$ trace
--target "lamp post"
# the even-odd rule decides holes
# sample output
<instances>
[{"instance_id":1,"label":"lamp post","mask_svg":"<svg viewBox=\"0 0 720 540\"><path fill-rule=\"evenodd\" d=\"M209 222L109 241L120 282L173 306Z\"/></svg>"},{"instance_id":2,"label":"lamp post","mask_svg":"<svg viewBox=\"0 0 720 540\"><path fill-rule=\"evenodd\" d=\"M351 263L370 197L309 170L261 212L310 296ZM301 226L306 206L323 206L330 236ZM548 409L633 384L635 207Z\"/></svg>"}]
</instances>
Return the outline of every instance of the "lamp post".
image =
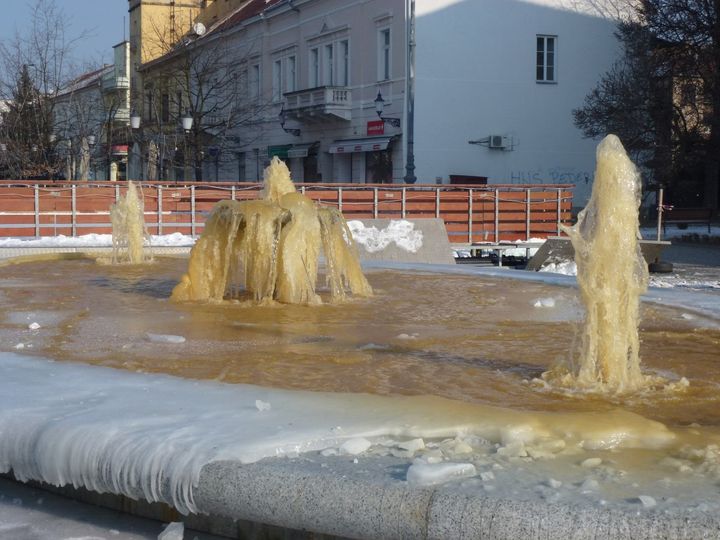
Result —
<instances>
[{"instance_id":1,"label":"lamp post","mask_svg":"<svg viewBox=\"0 0 720 540\"><path fill-rule=\"evenodd\" d=\"M184 147L183 158L185 162L183 165L185 170L187 166L187 153L188 147L187 140L191 130L193 129L194 120L189 111L186 111L186 114L181 118L181 122L184 133ZM193 159L193 165L196 161ZM185 173L182 175L185 176Z\"/></svg>"},{"instance_id":2,"label":"lamp post","mask_svg":"<svg viewBox=\"0 0 720 540\"><path fill-rule=\"evenodd\" d=\"M94 148L96 143L96 139L95 135L89 134L86 139L88 147L88 169L93 172L91 173L94 181L96 176L94 168L92 164L92 156L94 152Z\"/></svg>"},{"instance_id":3,"label":"lamp post","mask_svg":"<svg viewBox=\"0 0 720 540\"><path fill-rule=\"evenodd\" d=\"M405 138L407 147L406 154L406 174L404 178L405 183L414 184L417 180L415 173L414 146L414 93L415 71L415 0L406 0L406 26L407 48L406 71L406 130Z\"/></svg>"},{"instance_id":4,"label":"lamp post","mask_svg":"<svg viewBox=\"0 0 720 540\"><path fill-rule=\"evenodd\" d=\"M131 135L132 133L133 142L138 141L139 143L139 171L138 176L141 181L144 179L144 170L143 163L142 134L136 137L136 133L140 129L141 123L141 119L140 115L133 110L130 117Z\"/></svg>"}]
</instances>

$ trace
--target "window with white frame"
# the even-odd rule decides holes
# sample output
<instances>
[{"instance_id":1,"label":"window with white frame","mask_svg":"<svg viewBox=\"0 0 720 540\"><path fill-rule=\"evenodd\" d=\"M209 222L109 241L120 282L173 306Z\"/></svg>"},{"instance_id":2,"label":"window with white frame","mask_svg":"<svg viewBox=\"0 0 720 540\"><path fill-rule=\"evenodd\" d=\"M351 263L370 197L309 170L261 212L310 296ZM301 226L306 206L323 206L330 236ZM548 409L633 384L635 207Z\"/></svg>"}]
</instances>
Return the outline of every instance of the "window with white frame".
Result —
<instances>
[{"instance_id":1,"label":"window with white frame","mask_svg":"<svg viewBox=\"0 0 720 540\"><path fill-rule=\"evenodd\" d=\"M309 68L309 87L314 88L320 86L320 59L319 50L317 47L310 49Z\"/></svg>"},{"instance_id":2,"label":"window with white frame","mask_svg":"<svg viewBox=\"0 0 720 540\"><path fill-rule=\"evenodd\" d=\"M293 56L288 56L286 60L285 89L286 92L292 92L297 89L296 60L296 56L292 55Z\"/></svg>"},{"instance_id":3,"label":"window with white frame","mask_svg":"<svg viewBox=\"0 0 720 540\"><path fill-rule=\"evenodd\" d=\"M280 101L282 94L282 61L280 59L273 61L273 69L272 76L273 74L272 85L272 95L274 101Z\"/></svg>"},{"instance_id":4,"label":"window with white frame","mask_svg":"<svg viewBox=\"0 0 720 540\"><path fill-rule=\"evenodd\" d=\"M342 40L339 42L338 63L338 85L343 86L349 86L350 82L350 57L349 40Z\"/></svg>"},{"instance_id":5,"label":"window with white frame","mask_svg":"<svg viewBox=\"0 0 720 540\"><path fill-rule=\"evenodd\" d=\"M260 64L253 64L250 69L249 80L249 96L255 99L259 98L261 93L261 79Z\"/></svg>"},{"instance_id":6,"label":"window with white frame","mask_svg":"<svg viewBox=\"0 0 720 540\"><path fill-rule=\"evenodd\" d=\"M324 56L323 60L324 76L324 84L327 86L332 86L335 84L334 47L334 43L329 43L324 46Z\"/></svg>"},{"instance_id":7,"label":"window with white frame","mask_svg":"<svg viewBox=\"0 0 720 540\"><path fill-rule=\"evenodd\" d=\"M378 71L377 75L379 81L389 80L391 77L391 35L390 28L383 28L378 31Z\"/></svg>"},{"instance_id":8,"label":"window with white frame","mask_svg":"<svg viewBox=\"0 0 720 540\"><path fill-rule=\"evenodd\" d=\"M551 35L536 35L536 82L541 83L553 83L557 82L557 36Z\"/></svg>"}]
</instances>

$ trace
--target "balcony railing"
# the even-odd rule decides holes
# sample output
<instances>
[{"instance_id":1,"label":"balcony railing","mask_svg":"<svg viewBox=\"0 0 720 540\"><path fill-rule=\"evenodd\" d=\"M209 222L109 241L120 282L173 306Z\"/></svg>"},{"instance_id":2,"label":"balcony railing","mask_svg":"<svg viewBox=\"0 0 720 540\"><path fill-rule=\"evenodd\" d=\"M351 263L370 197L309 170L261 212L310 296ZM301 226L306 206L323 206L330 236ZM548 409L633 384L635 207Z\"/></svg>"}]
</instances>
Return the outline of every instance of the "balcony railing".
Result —
<instances>
[{"instance_id":1,"label":"balcony railing","mask_svg":"<svg viewBox=\"0 0 720 540\"><path fill-rule=\"evenodd\" d=\"M130 81L128 77L122 76L116 76L115 73L110 73L103 76L102 81L102 91L126 90L130 88Z\"/></svg>"},{"instance_id":2,"label":"balcony railing","mask_svg":"<svg viewBox=\"0 0 720 540\"><path fill-rule=\"evenodd\" d=\"M341 86L326 86L297 91L284 94L285 102L285 112L301 121L315 119L319 120L334 119L351 120L352 108L352 96L349 88Z\"/></svg>"},{"instance_id":3,"label":"balcony railing","mask_svg":"<svg viewBox=\"0 0 720 540\"><path fill-rule=\"evenodd\" d=\"M130 120L130 108L119 108L114 111L113 120L116 122L128 123Z\"/></svg>"}]
</instances>

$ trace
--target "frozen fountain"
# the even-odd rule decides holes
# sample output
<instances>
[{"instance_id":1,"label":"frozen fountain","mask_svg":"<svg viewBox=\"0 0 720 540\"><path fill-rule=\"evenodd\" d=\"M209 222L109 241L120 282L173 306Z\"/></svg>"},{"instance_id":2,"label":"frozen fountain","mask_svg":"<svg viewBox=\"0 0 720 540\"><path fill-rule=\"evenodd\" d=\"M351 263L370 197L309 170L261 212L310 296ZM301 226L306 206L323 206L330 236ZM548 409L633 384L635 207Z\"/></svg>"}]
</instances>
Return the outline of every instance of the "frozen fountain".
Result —
<instances>
[{"instance_id":1,"label":"frozen fountain","mask_svg":"<svg viewBox=\"0 0 720 540\"><path fill-rule=\"evenodd\" d=\"M203 233L191 252L188 271L171 294L174 301L222 301L228 292L232 298L243 291L249 292L256 303L280 302L286 304L321 304L321 298L315 291L321 247L325 253L326 279L332 302L344 299L348 289L355 296L372 296L372 289L362 272L352 236L341 213L336 209L317 207L311 199L297 192L286 164L274 157L264 176L263 200L223 201L217 204L208 219Z\"/></svg>"},{"instance_id":2,"label":"frozen fountain","mask_svg":"<svg viewBox=\"0 0 720 540\"><path fill-rule=\"evenodd\" d=\"M619 139L610 134L597 147L597 164L590 202L579 214L577 224L564 228L574 246L578 285L585 314L579 349L571 364L570 373L560 377L561 385L621 393L641 389L648 384L648 378L642 375L640 367L638 326L639 322L640 297L648 288L648 269L640 249L639 214L641 187L640 174L627 155ZM551 379L558 374L548 374L547 379Z\"/></svg>"},{"instance_id":3,"label":"frozen fountain","mask_svg":"<svg viewBox=\"0 0 720 540\"><path fill-rule=\"evenodd\" d=\"M113 251L112 260L113 264L125 263L130 264L141 264L152 259L152 254L145 248L146 240L149 245L149 236L144 221L144 204L138 193L137 186L131 181L127 182L127 191L124 197L120 197L110 208L110 215L112 226L112 239Z\"/></svg>"},{"instance_id":4,"label":"frozen fountain","mask_svg":"<svg viewBox=\"0 0 720 540\"><path fill-rule=\"evenodd\" d=\"M577 225L568 230L578 255L578 290L572 278L462 266L375 264L362 276L344 219L336 210L319 208L295 189L286 168L275 159L266 171L263 199L218 203L188 260L159 257L155 264L102 266L76 259L0 266L0 294L5 312L0 322L0 470L17 476L168 503L183 512L201 512L348 537L460 538L469 531L493 537L566 537L651 538L654 531L693 539L719 530L720 410L718 406L720 319L717 295L647 291L647 274L636 249L638 177L616 137L609 137L599 147L595 190ZM574 360L565 371L540 375L570 351ZM690 384L669 392L654 383L661 378L669 383L687 378ZM363 297L360 301L338 302L347 294ZM576 348L572 328L582 327Z\"/></svg>"}]
</instances>

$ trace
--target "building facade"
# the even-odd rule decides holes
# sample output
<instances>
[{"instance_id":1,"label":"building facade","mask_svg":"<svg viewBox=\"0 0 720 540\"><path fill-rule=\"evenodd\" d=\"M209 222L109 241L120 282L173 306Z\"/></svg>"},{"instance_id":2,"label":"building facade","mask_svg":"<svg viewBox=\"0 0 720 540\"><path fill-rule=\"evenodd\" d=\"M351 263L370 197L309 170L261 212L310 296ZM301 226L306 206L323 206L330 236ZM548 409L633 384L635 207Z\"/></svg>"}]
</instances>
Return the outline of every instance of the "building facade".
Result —
<instances>
[{"instance_id":1,"label":"building facade","mask_svg":"<svg viewBox=\"0 0 720 540\"><path fill-rule=\"evenodd\" d=\"M619 49L613 34L614 22L584 8L583 2L560 0L279 0L213 1L130 0L133 106L146 125L139 151L145 160L150 159L148 140L163 147L174 163L165 169L168 178L179 171L184 179L225 180L258 180L267 161L275 154L288 162L296 182L403 182L408 172L408 105L413 97L414 157L418 182L448 183L454 180L514 183L576 183L576 199L588 198L593 171L595 141L584 140L572 121L572 113L615 59ZM168 83L168 68L192 53L202 58L202 50L207 58L223 58L214 67L216 83L236 106L219 108L220 94L205 105L217 114L199 110L196 101L210 75L190 77L183 88ZM183 110L196 119L191 136L178 128ZM415 8L414 41L409 40L409 6ZM414 44L414 69L408 69L408 54ZM375 109L382 98L382 120ZM164 119L167 128L151 130Z\"/></svg>"}]
</instances>

